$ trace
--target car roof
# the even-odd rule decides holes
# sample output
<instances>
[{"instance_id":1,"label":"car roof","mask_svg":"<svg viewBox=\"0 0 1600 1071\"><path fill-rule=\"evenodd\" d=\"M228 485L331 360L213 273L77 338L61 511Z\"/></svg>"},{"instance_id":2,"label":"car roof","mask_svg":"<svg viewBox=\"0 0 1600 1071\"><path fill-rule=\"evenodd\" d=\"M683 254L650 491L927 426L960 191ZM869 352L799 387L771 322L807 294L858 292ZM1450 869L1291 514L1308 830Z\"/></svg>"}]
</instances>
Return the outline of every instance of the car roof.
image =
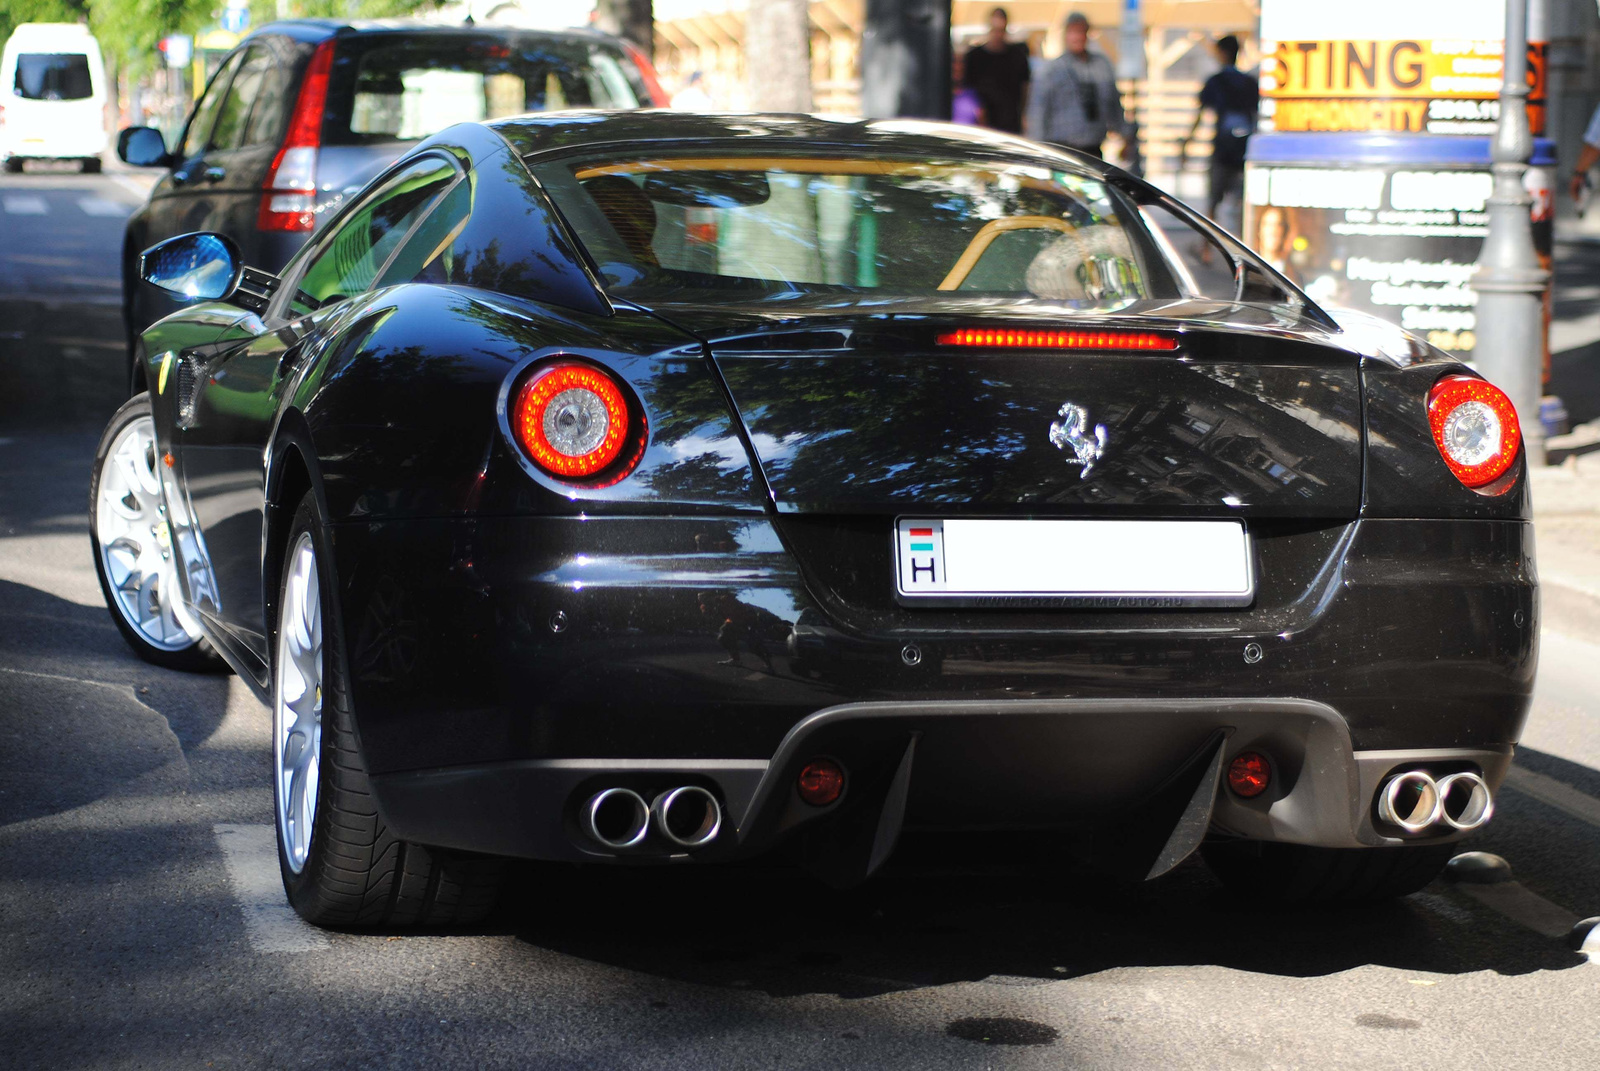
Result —
<instances>
[{"instance_id":1,"label":"car roof","mask_svg":"<svg viewBox=\"0 0 1600 1071\"><path fill-rule=\"evenodd\" d=\"M615 43L616 39L598 31L582 27L565 30L538 29L497 23L445 23L415 19L365 19L302 18L281 20L264 24L251 32L250 37L276 33L303 41L318 41L331 37L393 33L440 35L452 35L536 37L547 39Z\"/></svg>"},{"instance_id":2,"label":"car roof","mask_svg":"<svg viewBox=\"0 0 1600 1071\"><path fill-rule=\"evenodd\" d=\"M593 145L629 143L631 153L647 143L741 141L756 145L783 141L787 152L798 143L882 152L945 153L961 156L1002 157L1038 161L1056 158L1078 170L1104 175L1112 169L1099 160L1080 153L983 128L917 119L863 119L802 114L750 113L708 114L655 109L595 110L537 113L487 122L523 157Z\"/></svg>"}]
</instances>

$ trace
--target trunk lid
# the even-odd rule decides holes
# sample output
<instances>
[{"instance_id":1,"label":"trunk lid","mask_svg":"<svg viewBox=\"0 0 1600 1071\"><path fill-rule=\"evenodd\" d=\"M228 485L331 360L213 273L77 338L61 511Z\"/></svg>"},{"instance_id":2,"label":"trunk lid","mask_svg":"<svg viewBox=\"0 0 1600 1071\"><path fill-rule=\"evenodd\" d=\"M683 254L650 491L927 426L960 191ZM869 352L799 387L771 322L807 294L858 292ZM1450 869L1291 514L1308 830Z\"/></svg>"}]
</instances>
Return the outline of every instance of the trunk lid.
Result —
<instances>
[{"instance_id":1,"label":"trunk lid","mask_svg":"<svg viewBox=\"0 0 1600 1071\"><path fill-rule=\"evenodd\" d=\"M1149 302L1098 320L1070 310L1007 306L1004 319L969 301L912 303L823 307L658 308L660 314L702 337L720 369L776 505L785 514L1057 515L1351 519L1358 515L1362 497L1360 358L1261 308L1217 302ZM1170 352L941 345L939 335L967 328L1037 331L1150 331L1178 340Z\"/></svg>"}]
</instances>

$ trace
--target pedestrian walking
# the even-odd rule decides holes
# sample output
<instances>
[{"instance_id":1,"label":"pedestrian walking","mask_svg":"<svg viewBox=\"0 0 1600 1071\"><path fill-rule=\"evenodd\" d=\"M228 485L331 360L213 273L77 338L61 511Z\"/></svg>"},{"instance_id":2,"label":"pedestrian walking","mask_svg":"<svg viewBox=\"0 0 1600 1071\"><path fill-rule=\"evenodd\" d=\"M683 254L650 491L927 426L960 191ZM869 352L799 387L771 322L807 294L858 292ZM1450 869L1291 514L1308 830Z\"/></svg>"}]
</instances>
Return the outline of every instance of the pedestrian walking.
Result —
<instances>
[{"instance_id":1,"label":"pedestrian walking","mask_svg":"<svg viewBox=\"0 0 1600 1071\"><path fill-rule=\"evenodd\" d=\"M1026 43L1009 41L1009 17L1005 8L997 7L990 12L990 31L982 43L968 50L964 59L965 85L975 91L982 105L985 126L1019 135L1022 131L1031 74L1030 53Z\"/></svg>"},{"instance_id":2,"label":"pedestrian walking","mask_svg":"<svg viewBox=\"0 0 1600 1071\"><path fill-rule=\"evenodd\" d=\"M714 110L713 100L705 90L703 71L695 70L690 73L684 86L670 100L671 109L682 111L707 112Z\"/></svg>"},{"instance_id":3,"label":"pedestrian walking","mask_svg":"<svg viewBox=\"0 0 1600 1071\"><path fill-rule=\"evenodd\" d=\"M1191 129L1181 142L1182 155L1186 157L1190 141L1195 137L1205 112L1210 111L1215 118L1206 215L1215 218L1224 200L1233 195L1242 205L1244 164L1249 138L1255 129L1259 104L1259 81L1236 67L1241 44L1235 35L1229 34L1214 42L1214 52L1224 66L1204 83L1199 95L1198 106Z\"/></svg>"},{"instance_id":4,"label":"pedestrian walking","mask_svg":"<svg viewBox=\"0 0 1600 1071\"><path fill-rule=\"evenodd\" d=\"M985 126L985 118L982 101L977 92L966 84L964 72L964 57L957 52L952 61L952 122L960 125Z\"/></svg>"},{"instance_id":5,"label":"pedestrian walking","mask_svg":"<svg viewBox=\"0 0 1600 1071\"><path fill-rule=\"evenodd\" d=\"M1102 145L1108 133L1115 132L1126 139L1129 133L1112 64L1108 57L1089 46L1090 21L1081 12L1068 15L1065 26L1065 52L1045 67L1028 110L1029 136L1102 158Z\"/></svg>"},{"instance_id":6,"label":"pedestrian walking","mask_svg":"<svg viewBox=\"0 0 1600 1071\"><path fill-rule=\"evenodd\" d=\"M1578 215L1582 216L1587 206L1589 184L1589 173L1600 160L1600 106L1592 114L1583 137L1583 145L1579 152L1570 184L1570 194L1578 206Z\"/></svg>"}]
</instances>

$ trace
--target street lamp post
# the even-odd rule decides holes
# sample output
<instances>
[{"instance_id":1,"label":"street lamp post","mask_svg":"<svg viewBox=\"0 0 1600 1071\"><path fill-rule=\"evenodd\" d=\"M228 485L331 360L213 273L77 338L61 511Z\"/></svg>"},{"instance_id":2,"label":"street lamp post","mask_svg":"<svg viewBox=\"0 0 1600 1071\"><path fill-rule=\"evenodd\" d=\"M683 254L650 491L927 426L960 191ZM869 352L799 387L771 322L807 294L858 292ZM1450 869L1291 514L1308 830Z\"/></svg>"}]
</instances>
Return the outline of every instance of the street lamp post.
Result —
<instances>
[{"instance_id":1,"label":"street lamp post","mask_svg":"<svg viewBox=\"0 0 1600 1071\"><path fill-rule=\"evenodd\" d=\"M1539 466L1545 463L1544 436L1540 416L1544 346L1543 295L1551 274L1540 265L1533 239L1531 217L1532 200L1522 181L1533 152L1533 138L1527 114L1527 28L1528 0L1507 0L1503 73L1492 159L1494 186L1488 202L1488 235L1482 248L1472 286L1478 291L1476 356L1479 370L1508 395L1517 411L1529 462Z\"/></svg>"}]
</instances>

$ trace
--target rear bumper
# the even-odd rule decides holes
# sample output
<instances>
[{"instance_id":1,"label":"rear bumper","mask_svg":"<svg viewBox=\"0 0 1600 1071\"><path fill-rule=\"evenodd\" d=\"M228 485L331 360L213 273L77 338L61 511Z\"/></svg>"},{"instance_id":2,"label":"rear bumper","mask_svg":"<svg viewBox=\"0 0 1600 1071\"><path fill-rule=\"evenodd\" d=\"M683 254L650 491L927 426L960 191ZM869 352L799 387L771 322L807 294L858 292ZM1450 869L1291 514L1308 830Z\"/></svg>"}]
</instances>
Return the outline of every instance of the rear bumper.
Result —
<instances>
[{"instance_id":1,"label":"rear bumper","mask_svg":"<svg viewBox=\"0 0 1600 1071\"><path fill-rule=\"evenodd\" d=\"M1372 825L1371 797L1384 773L1406 763L1477 769L1497 785L1525 719L1536 664L1537 590L1528 524L1496 521L1360 521L1261 553L1286 582L1244 610L1032 613L887 611L876 619L822 598L764 519L644 518L491 518L336 525L332 531L359 732L382 812L399 833L425 843L542 858L596 858L571 825L574 806L602 781L653 793L678 778L714 789L732 820L706 858L764 850L790 827L824 819L803 809L791 822L792 752L863 748L865 769L895 768L915 740L905 823L931 828L1029 828L1114 821L1128 804L1213 757L1259 744L1283 770L1284 797L1246 805L1222 793L1205 826L1218 833L1330 846L1395 843Z\"/></svg>"},{"instance_id":2,"label":"rear bumper","mask_svg":"<svg viewBox=\"0 0 1600 1071\"><path fill-rule=\"evenodd\" d=\"M596 793L613 786L632 789L648 801L681 784L705 786L722 802L724 833L693 856L708 862L761 854L791 834L817 827L828 837L866 827L866 840L886 853L902 829L948 831L1114 829L1151 877L1178 863L1209 834L1348 849L1446 841L1462 836L1442 823L1418 836L1405 835L1377 819L1374 798L1390 774L1407 769L1479 772L1496 792L1512 760L1512 748L1355 751L1343 719L1330 706L1302 700L1247 699L1164 701L1092 700L846 704L815 712L793 728L770 760L549 759L419 771L373 777L374 792L391 830L405 839L464 850L552 860L660 862L691 857L653 830L636 849L611 851L582 834L579 809ZM820 809L803 802L795 788L802 765L825 755L847 770L847 790L837 803ZM1245 800L1221 786L1229 759L1247 749L1271 756L1273 776L1263 795ZM880 860L856 860L869 872Z\"/></svg>"}]
</instances>

